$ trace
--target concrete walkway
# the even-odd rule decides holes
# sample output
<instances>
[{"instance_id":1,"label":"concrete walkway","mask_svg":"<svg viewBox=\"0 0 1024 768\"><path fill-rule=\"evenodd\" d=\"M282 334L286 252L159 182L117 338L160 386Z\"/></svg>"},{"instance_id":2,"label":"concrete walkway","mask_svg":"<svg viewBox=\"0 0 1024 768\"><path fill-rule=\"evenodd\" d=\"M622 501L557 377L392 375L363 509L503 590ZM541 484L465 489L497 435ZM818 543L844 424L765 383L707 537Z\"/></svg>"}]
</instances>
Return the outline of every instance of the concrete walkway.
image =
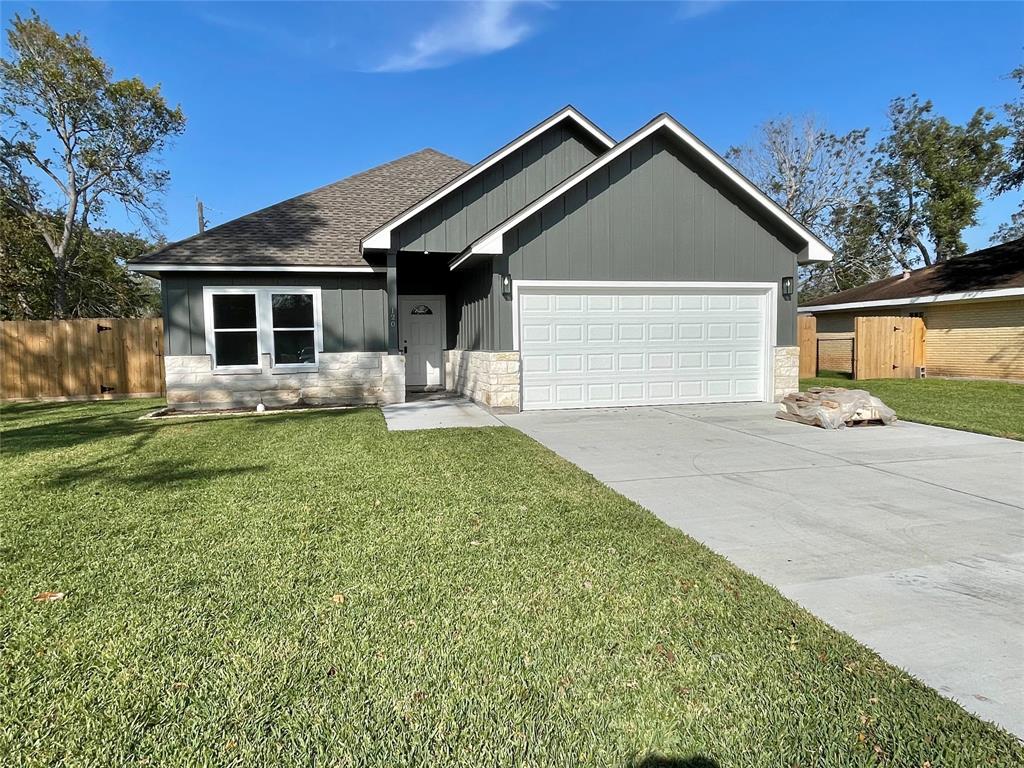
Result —
<instances>
[{"instance_id":1,"label":"concrete walkway","mask_svg":"<svg viewBox=\"0 0 1024 768\"><path fill-rule=\"evenodd\" d=\"M623 494L781 590L787 596L982 717L1024 736L1024 443L910 423L830 432L773 418L774 405L752 404L539 412L501 416L501 421L525 432Z\"/></svg>"},{"instance_id":2,"label":"concrete walkway","mask_svg":"<svg viewBox=\"0 0 1024 768\"><path fill-rule=\"evenodd\" d=\"M389 430L394 431L448 428L503 426L495 417L466 398L447 394L421 396L404 403L381 406Z\"/></svg>"}]
</instances>

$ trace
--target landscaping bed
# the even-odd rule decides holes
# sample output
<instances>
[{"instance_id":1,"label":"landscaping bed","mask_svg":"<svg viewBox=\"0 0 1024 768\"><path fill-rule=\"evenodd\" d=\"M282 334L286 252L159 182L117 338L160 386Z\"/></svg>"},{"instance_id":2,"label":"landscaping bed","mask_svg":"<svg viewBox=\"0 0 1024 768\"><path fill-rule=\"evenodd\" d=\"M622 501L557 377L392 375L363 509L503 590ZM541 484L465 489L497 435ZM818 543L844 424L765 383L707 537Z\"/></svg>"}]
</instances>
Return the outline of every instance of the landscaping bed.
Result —
<instances>
[{"instance_id":1,"label":"landscaping bed","mask_svg":"<svg viewBox=\"0 0 1024 768\"><path fill-rule=\"evenodd\" d=\"M156 402L4 407L0 496L0 750L10 765L640 765L701 766L1010 766L1024 763L1019 741L974 717L807 613L768 587L513 429L495 428L388 433L377 409L295 412L262 418L138 421ZM32 600L47 591L63 598Z\"/></svg>"}]
</instances>

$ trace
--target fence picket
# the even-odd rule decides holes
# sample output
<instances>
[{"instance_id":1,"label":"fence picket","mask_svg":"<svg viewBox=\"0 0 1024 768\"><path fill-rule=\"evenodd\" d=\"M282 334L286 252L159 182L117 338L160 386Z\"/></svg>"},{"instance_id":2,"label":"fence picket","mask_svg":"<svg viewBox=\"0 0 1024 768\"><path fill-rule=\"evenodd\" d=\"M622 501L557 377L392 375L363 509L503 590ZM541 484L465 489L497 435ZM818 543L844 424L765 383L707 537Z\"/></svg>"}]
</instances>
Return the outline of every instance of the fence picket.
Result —
<instances>
[{"instance_id":1,"label":"fence picket","mask_svg":"<svg viewBox=\"0 0 1024 768\"><path fill-rule=\"evenodd\" d=\"M129 319L92 318L61 321L3 321L0 326L0 400L55 399L95 399L134 395L159 395L164 393L164 372L162 352L162 320L149 318ZM113 387L113 391L102 393L102 386ZM98 333L98 326L106 326L111 329Z\"/></svg>"}]
</instances>

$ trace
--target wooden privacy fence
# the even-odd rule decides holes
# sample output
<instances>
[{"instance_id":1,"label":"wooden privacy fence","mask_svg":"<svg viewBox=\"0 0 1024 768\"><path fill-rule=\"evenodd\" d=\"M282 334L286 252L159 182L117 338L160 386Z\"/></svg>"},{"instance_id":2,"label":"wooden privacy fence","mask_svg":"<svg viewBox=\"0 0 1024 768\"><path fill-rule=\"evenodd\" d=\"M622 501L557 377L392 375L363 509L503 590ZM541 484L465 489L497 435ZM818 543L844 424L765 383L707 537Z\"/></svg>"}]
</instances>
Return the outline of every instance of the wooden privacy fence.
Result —
<instances>
[{"instance_id":1,"label":"wooden privacy fence","mask_svg":"<svg viewBox=\"0 0 1024 768\"><path fill-rule=\"evenodd\" d=\"M816 317L807 315L798 315L798 323L797 334L799 349L799 378L811 378L817 374L816 349Z\"/></svg>"},{"instance_id":2,"label":"wooden privacy fence","mask_svg":"<svg viewBox=\"0 0 1024 768\"><path fill-rule=\"evenodd\" d=\"M60 321L0 321L0 400L55 399L99 399L132 396L156 396L164 394L163 323L159 318L124 319L97 318Z\"/></svg>"},{"instance_id":3,"label":"wooden privacy fence","mask_svg":"<svg viewBox=\"0 0 1024 768\"><path fill-rule=\"evenodd\" d=\"M816 333L816 320L813 316L801 315L798 319L798 341L800 348L800 377L805 378L813 377L820 371L833 371L851 374L854 379L915 378L925 365L925 326L922 317L872 316L854 318L854 332L832 333Z\"/></svg>"},{"instance_id":4,"label":"wooden privacy fence","mask_svg":"<svg viewBox=\"0 0 1024 768\"><path fill-rule=\"evenodd\" d=\"M918 376L917 368L924 366L924 320L919 317L883 316L855 317L855 338L854 379L902 378L914 378Z\"/></svg>"}]
</instances>

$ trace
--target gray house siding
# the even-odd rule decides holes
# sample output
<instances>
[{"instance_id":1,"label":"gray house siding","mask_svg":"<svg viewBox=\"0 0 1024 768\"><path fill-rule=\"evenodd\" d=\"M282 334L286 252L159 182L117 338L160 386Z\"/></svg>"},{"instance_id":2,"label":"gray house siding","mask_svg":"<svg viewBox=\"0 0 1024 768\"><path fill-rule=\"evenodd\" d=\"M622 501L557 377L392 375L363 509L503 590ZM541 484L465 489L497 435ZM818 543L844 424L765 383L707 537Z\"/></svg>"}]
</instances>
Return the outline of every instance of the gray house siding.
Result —
<instances>
[{"instance_id":1,"label":"gray house siding","mask_svg":"<svg viewBox=\"0 0 1024 768\"><path fill-rule=\"evenodd\" d=\"M779 282L783 276L796 276L796 257L802 245L781 239L785 236L764 216L742 202L671 139L657 133L553 201L505 235L505 256L493 260L495 276L507 271L514 280L527 279ZM512 349L512 302L492 292L500 316L494 349ZM783 300L779 291L778 345L795 345L796 302Z\"/></svg>"},{"instance_id":2,"label":"gray house siding","mask_svg":"<svg viewBox=\"0 0 1024 768\"><path fill-rule=\"evenodd\" d=\"M494 291L494 272L491 262L487 261L453 273L454 282L449 311L450 326L450 348L466 350L495 350L500 317L501 302L500 290Z\"/></svg>"},{"instance_id":3,"label":"gray house siding","mask_svg":"<svg viewBox=\"0 0 1024 768\"><path fill-rule=\"evenodd\" d=\"M561 123L535 138L476 178L441 199L401 226L393 236L393 245L400 250L458 253L475 239L513 214L595 158L604 149L575 126Z\"/></svg>"},{"instance_id":4,"label":"gray house siding","mask_svg":"<svg viewBox=\"0 0 1024 768\"><path fill-rule=\"evenodd\" d=\"M206 286L317 286L321 287L324 352L386 351L386 287L384 275L370 274L357 276L291 272L278 273L198 272L190 274L166 273L161 275L163 312L165 320L165 355L207 355L202 289Z\"/></svg>"}]
</instances>

